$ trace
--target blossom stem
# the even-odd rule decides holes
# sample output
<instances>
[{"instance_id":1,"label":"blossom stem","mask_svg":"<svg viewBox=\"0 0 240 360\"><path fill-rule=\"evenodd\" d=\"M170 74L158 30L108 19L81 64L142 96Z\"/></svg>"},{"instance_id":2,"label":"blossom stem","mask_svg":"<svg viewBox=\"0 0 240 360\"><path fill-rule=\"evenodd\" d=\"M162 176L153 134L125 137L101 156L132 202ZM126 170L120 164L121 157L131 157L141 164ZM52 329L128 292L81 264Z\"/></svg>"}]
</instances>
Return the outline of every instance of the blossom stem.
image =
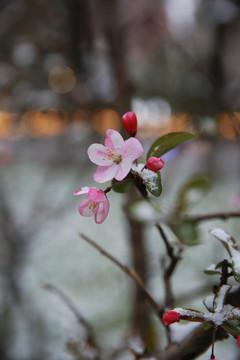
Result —
<instances>
[{"instance_id":1,"label":"blossom stem","mask_svg":"<svg viewBox=\"0 0 240 360\"><path fill-rule=\"evenodd\" d=\"M215 338L216 328L215 325L213 329L212 342L212 353L210 359L215 359L214 350Z\"/></svg>"},{"instance_id":2,"label":"blossom stem","mask_svg":"<svg viewBox=\"0 0 240 360\"><path fill-rule=\"evenodd\" d=\"M115 187L116 186L117 186L126 182L133 181L135 180L132 178L128 178L126 179L125 179L121 181L117 182L114 184L113 184L105 189L104 192L105 194L111 191L111 189Z\"/></svg>"}]
</instances>

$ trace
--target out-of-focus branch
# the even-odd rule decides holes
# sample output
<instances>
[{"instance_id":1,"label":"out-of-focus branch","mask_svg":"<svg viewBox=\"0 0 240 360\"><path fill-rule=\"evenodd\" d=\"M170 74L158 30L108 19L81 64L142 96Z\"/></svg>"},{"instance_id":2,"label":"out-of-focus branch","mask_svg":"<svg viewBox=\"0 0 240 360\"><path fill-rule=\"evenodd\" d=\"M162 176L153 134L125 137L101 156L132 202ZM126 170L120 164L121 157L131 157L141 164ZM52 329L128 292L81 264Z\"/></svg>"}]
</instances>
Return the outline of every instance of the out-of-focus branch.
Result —
<instances>
[{"instance_id":1,"label":"out-of-focus branch","mask_svg":"<svg viewBox=\"0 0 240 360\"><path fill-rule=\"evenodd\" d=\"M129 267L124 265L118 260L110 254L94 241L87 236L79 232L79 236L93 247L99 251L102 255L106 257L118 267L126 274L134 280L134 281L142 291L144 294L149 304L155 312L160 319L161 319L162 310L159 306L155 301L146 288L142 280L139 276L135 271L134 269L130 269Z\"/></svg>"},{"instance_id":2,"label":"out-of-focus branch","mask_svg":"<svg viewBox=\"0 0 240 360\"><path fill-rule=\"evenodd\" d=\"M206 221L214 219L219 219L226 220L232 217L240 217L240 211L228 211L224 212L216 212L199 215L185 215L183 218L184 221L197 222Z\"/></svg>"},{"instance_id":3,"label":"out-of-focus branch","mask_svg":"<svg viewBox=\"0 0 240 360\"><path fill-rule=\"evenodd\" d=\"M89 344L97 350L98 354L101 352L99 347L96 341L91 327L84 317L83 317L79 311L75 306L71 300L64 292L54 285L52 284L46 283L48 284L44 284L44 289L45 289L53 293L59 297L63 302L71 311L74 315L79 323L80 324L82 325L85 331L87 336L87 340L88 344Z\"/></svg>"},{"instance_id":4,"label":"out-of-focus branch","mask_svg":"<svg viewBox=\"0 0 240 360\"><path fill-rule=\"evenodd\" d=\"M170 243L165 232L160 224L156 224L156 226L164 242L167 252L167 254L170 260L170 264L164 269L164 273L163 277L164 279L165 293L165 306L171 308L174 306L174 298L171 286L171 277L180 259L180 254L182 250L180 249L178 254L176 255L175 256L174 249Z\"/></svg>"}]
</instances>

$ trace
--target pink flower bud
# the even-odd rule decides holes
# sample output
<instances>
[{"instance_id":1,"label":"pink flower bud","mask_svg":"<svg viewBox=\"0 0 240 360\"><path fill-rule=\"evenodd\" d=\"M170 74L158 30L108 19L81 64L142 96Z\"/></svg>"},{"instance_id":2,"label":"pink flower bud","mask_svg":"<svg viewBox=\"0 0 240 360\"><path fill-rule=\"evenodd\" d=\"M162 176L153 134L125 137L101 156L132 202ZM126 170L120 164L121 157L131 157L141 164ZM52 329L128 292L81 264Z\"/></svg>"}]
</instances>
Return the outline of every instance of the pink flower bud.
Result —
<instances>
[{"instance_id":1,"label":"pink flower bud","mask_svg":"<svg viewBox=\"0 0 240 360\"><path fill-rule=\"evenodd\" d=\"M163 317L162 320L164 324L165 326L166 324L166 326L176 322L179 322L180 320L180 315L175 311L167 311Z\"/></svg>"},{"instance_id":2,"label":"pink flower bud","mask_svg":"<svg viewBox=\"0 0 240 360\"><path fill-rule=\"evenodd\" d=\"M135 113L133 112L126 112L122 117L122 119L123 125L127 132L133 137L135 137L137 133L137 118Z\"/></svg>"},{"instance_id":3,"label":"pink flower bud","mask_svg":"<svg viewBox=\"0 0 240 360\"><path fill-rule=\"evenodd\" d=\"M154 172L156 172L160 170L164 167L164 161L160 158L154 157L150 157L147 162L146 165L148 169Z\"/></svg>"}]
</instances>

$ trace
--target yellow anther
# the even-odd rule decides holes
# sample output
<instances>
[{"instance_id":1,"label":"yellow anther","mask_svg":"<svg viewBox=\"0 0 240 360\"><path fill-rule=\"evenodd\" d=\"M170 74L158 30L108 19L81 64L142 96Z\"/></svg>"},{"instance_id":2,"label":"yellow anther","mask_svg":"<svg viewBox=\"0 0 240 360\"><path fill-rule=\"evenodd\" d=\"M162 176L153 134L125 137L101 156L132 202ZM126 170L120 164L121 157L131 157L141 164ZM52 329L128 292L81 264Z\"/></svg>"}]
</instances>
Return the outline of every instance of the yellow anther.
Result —
<instances>
[{"instance_id":1,"label":"yellow anther","mask_svg":"<svg viewBox=\"0 0 240 360\"><path fill-rule=\"evenodd\" d=\"M88 207L93 213L94 214L95 214L97 205L98 205L98 202L93 201L89 203Z\"/></svg>"}]
</instances>

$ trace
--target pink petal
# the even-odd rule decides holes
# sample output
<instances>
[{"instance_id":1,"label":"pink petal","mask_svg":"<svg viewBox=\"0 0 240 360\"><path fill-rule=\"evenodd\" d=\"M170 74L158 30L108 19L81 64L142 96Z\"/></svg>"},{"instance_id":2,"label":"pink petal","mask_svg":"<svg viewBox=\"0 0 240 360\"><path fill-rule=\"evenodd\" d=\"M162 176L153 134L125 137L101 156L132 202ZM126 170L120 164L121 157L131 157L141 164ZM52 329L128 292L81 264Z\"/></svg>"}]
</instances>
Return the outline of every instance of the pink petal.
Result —
<instances>
[{"instance_id":1,"label":"pink petal","mask_svg":"<svg viewBox=\"0 0 240 360\"><path fill-rule=\"evenodd\" d=\"M101 224L106 218L108 214L110 205L109 202L110 201L106 198L105 202L103 202L99 203L99 206L97 212L96 212L94 217L97 224Z\"/></svg>"},{"instance_id":2,"label":"pink petal","mask_svg":"<svg viewBox=\"0 0 240 360\"><path fill-rule=\"evenodd\" d=\"M89 198L88 196L86 197L80 202L79 207L79 211L80 215L87 217L90 217L94 215L94 213L89 207L90 203L92 202Z\"/></svg>"},{"instance_id":3,"label":"pink petal","mask_svg":"<svg viewBox=\"0 0 240 360\"><path fill-rule=\"evenodd\" d=\"M110 180L114 178L118 169L118 165L114 163L110 166L99 166L94 175L94 180L100 183L103 183Z\"/></svg>"},{"instance_id":4,"label":"pink petal","mask_svg":"<svg viewBox=\"0 0 240 360\"><path fill-rule=\"evenodd\" d=\"M90 188L88 187L84 187L82 188L80 189L82 190L78 190L74 192L74 196L75 195L87 194L88 193Z\"/></svg>"},{"instance_id":5,"label":"pink petal","mask_svg":"<svg viewBox=\"0 0 240 360\"><path fill-rule=\"evenodd\" d=\"M91 188L89 191L88 197L92 200L91 201L101 202L105 202L106 198L106 196L104 192L103 191L96 188Z\"/></svg>"},{"instance_id":6,"label":"pink petal","mask_svg":"<svg viewBox=\"0 0 240 360\"><path fill-rule=\"evenodd\" d=\"M108 151L104 145L95 143L95 144L90 145L87 152L88 152L89 159L94 163L98 165L107 166L111 165L113 163L113 159L109 157L110 152Z\"/></svg>"},{"instance_id":7,"label":"pink petal","mask_svg":"<svg viewBox=\"0 0 240 360\"><path fill-rule=\"evenodd\" d=\"M132 162L128 160L125 159L124 158L118 166L118 169L116 174L115 177L118 181L120 181L124 179L127 175L129 172L131 168Z\"/></svg>"},{"instance_id":8,"label":"pink petal","mask_svg":"<svg viewBox=\"0 0 240 360\"><path fill-rule=\"evenodd\" d=\"M123 157L124 158L130 161L133 161L140 157L144 152L144 150L140 142L136 139L132 137L132 138L129 139L125 141L125 145Z\"/></svg>"},{"instance_id":9,"label":"pink petal","mask_svg":"<svg viewBox=\"0 0 240 360\"><path fill-rule=\"evenodd\" d=\"M122 137L119 132L116 131L111 129L108 129L106 133L105 144L105 146L109 148L115 152L122 154L124 147L124 141Z\"/></svg>"}]
</instances>

